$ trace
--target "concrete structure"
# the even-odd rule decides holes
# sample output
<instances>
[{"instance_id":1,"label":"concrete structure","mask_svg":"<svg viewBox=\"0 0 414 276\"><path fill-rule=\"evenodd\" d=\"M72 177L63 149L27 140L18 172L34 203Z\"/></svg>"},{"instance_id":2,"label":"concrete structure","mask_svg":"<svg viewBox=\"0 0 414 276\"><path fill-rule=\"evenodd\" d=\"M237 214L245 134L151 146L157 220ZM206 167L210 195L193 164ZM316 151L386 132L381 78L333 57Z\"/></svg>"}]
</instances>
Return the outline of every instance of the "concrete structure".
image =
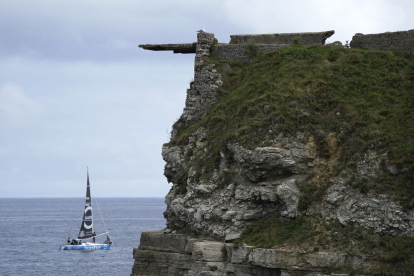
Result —
<instances>
[{"instance_id":1,"label":"concrete structure","mask_svg":"<svg viewBox=\"0 0 414 276\"><path fill-rule=\"evenodd\" d=\"M333 35L335 31L325 31L323 32L295 33L265 34L253 35L230 35L231 39L229 44L224 43L216 44L210 52L213 52L216 58L224 60L229 60L243 62L250 62L255 56L247 54L248 50L248 44L255 44L255 52L259 52L276 50L282 47L293 45L295 38L299 38L299 42L305 45L324 45L327 38ZM202 42L199 40L193 43L165 44L151 44L139 45L139 47L146 50L161 51L172 51L175 53L189 54L187 53L197 53L197 45L205 44L210 46L207 47L213 46L214 34L205 32L200 32L198 37L207 35L212 38L211 40Z\"/></svg>"},{"instance_id":2,"label":"concrete structure","mask_svg":"<svg viewBox=\"0 0 414 276\"><path fill-rule=\"evenodd\" d=\"M299 38L299 42L305 45L324 45L327 38L331 37L336 31L331 30L331 31L318 32L296 33L287 33L265 34L260 34L236 35L231 35L230 44L245 44L249 43L262 44L293 44L293 40L296 38Z\"/></svg>"},{"instance_id":3,"label":"concrete structure","mask_svg":"<svg viewBox=\"0 0 414 276\"><path fill-rule=\"evenodd\" d=\"M145 50L160 51L172 51L175 53L180 53L185 54L192 53L196 53L196 43L184 43L180 44L151 44L139 45L139 47L145 49Z\"/></svg>"},{"instance_id":4,"label":"concrete structure","mask_svg":"<svg viewBox=\"0 0 414 276\"><path fill-rule=\"evenodd\" d=\"M325 45L326 40L336 32L332 31L297 33L254 34L231 35L229 44L223 43L215 44L211 52L214 52L216 58L224 60L247 62L251 61L254 57L250 55L246 54L247 45L255 44L255 51L259 52L276 50L282 47L293 45L295 38L298 38L300 43L306 45ZM369 34L365 35L360 33L355 34L350 44L351 48L360 48L387 51L395 51L403 53L414 54L414 29L408 31L390 32L375 34ZM162 51L171 51L184 54L196 53L196 49L199 42L192 43L166 44L152 44L138 45L145 50ZM215 34L211 34L213 39ZM212 40L210 45L214 44Z\"/></svg>"}]
</instances>

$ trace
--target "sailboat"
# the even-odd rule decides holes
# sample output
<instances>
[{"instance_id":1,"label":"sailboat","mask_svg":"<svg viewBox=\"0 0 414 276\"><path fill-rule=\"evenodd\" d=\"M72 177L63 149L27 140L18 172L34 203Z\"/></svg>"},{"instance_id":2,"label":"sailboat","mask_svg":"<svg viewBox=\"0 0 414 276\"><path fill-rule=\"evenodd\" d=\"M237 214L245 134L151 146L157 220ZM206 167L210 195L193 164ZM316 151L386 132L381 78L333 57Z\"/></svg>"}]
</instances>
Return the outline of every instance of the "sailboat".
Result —
<instances>
[{"instance_id":1,"label":"sailboat","mask_svg":"<svg viewBox=\"0 0 414 276\"><path fill-rule=\"evenodd\" d=\"M102 213L101 216L102 220L105 227L106 232L96 235L93 229L93 225L92 202L90 189L89 172L87 170L87 186L86 193L85 206L84 210L83 217L80 229L77 239L73 239L71 243L69 238L66 244L59 246L59 250L109 250L112 244L112 242L109 237L109 233L106 228L105 222L103 220ZM105 235L106 233L107 239L102 243L95 243L95 238L99 236ZM99 205L97 205L99 211L100 213Z\"/></svg>"}]
</instances>

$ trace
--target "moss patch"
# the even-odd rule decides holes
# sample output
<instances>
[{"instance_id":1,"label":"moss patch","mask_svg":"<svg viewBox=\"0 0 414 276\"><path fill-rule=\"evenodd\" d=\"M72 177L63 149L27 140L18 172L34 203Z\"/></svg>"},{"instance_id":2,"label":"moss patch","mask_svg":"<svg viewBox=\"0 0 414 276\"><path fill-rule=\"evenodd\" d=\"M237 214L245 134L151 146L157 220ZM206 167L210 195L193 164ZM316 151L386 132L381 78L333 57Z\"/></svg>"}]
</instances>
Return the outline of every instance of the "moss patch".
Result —
<instances>
[{"instance_id":1,"label":"moss patch","mask_svg":"<svg viewBox=\"0 0 414 276\"><path fill-rule=\"evenodd\" d=\"M397 237L381 236L374 234L372 230L368 230L362 227L344 226L337 222L332 222L328 223L317 217L303 217L293 220L285 220L273 217L249 225L243 232L240 238L234 242L236 247L243 243L262 248L281 248L312 252L323 251L335 251L346 252L349 254L375 255L381 261L399 263L398 268L390 268L389 272L399 271L400 272L414 271L413 261L414 255L414 238L406 237Z\"/></svg>"}]
</instances>

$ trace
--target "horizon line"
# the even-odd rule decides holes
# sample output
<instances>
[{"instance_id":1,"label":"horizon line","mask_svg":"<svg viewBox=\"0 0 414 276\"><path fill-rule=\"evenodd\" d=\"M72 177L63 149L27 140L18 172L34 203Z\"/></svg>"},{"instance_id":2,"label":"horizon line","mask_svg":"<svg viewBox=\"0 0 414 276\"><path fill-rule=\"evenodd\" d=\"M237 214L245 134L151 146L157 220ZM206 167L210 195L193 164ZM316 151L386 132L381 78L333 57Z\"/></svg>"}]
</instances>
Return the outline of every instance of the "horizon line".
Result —
<instances>
[{"instance_id":1,"label":"horizon line","mask_svg":"<svg viewBox=\"0 0 414 276\"><path fill-rule=\"evenodd\" d=\"M61 197L58 196L54 197L0 197L0 199L47 199L64 198L68 198L66 199L73 198L85 198L84 196L82 197ZM124 196L110 197L112 196L97 196L93 198L164 198L166 197L156 196L147 196L149 197L142 196L138 197Z\"/></svg>"}]
</instances>

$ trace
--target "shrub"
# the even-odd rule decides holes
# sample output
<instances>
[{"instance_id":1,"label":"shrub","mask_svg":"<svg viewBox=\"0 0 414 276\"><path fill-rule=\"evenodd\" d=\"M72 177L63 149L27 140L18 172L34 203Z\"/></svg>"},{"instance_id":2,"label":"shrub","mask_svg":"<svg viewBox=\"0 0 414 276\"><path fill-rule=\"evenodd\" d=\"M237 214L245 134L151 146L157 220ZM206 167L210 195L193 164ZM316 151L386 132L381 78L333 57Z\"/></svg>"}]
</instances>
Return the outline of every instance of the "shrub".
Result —
<instances>
[{"instance_id":1,"label":"shrub","mask_svg":"<svg viewBox=\"0 0 414 276\"><path fill-rule=\"evenodd\" d=\"M298 46L303 45L300 41L301 37L299 35L297 38L296 36L293 40L293 45Z\"/></svg>"},{"instance_id":2,"label":"shrub","mask_svg":"<svg viewBox=\"0 0 414 276\"><path fill-rule=\"evenodd\" d=\"M257 48L258 48L256 44L252 43L247 43L249 44L245 44L245 49L244 54L245 54L250 58L255 58L257 55Z\"/></svg>"}]
</instances>

